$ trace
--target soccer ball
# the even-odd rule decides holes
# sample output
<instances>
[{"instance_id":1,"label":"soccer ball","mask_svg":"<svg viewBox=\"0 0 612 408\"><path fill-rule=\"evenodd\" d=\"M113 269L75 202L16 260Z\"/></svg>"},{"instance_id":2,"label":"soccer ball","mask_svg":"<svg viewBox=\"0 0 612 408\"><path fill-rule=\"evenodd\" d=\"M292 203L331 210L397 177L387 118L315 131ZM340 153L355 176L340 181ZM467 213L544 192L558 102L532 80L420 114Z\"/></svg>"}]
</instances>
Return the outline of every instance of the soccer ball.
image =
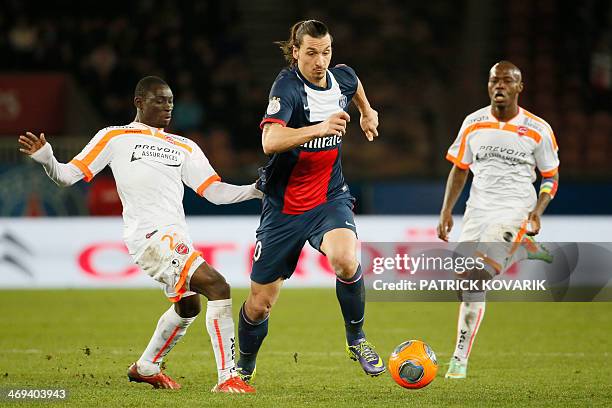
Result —
<instances>
[{"instance_id":1,"label":"soccer ball","mask_svg":"<svg viewBox=\"0 0 612 408\"><path fill-rule=\"evenodd\" d=\"M417 389L424 387L433 381L438 371L438 363L434 351L425 343L419 340L409 340L398 345L390 356L388 365L390 373L395 382L404 388Z\"/></svg>"}]
</instances>

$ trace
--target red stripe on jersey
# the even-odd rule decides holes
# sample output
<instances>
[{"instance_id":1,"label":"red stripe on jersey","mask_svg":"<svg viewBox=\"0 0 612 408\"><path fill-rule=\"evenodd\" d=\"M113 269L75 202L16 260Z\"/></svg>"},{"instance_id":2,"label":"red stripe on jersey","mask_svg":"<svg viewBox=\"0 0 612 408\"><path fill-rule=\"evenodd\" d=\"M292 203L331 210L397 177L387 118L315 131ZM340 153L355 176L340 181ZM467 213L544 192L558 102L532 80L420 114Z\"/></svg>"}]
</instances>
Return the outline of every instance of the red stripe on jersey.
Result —
<instances>
[{"instance_id":1,"label":"red stripe on jersey","mask_svg":"<svg viewBox=\"0 0 612 408\"><path fill-rule=\"evenodd\" d=\"M286 126L286 122L280 119L272 118L264 118L260 124L260 128L264 129L263 128L263 126L267 123L278 123L282 125L283 127Z\"/></svg>"},{"instance_id":2,"label":"red stripe on jersey","mask_svg":"<svg viewBox=\"0 0 612 408\"><path fill-rule=\"evenodd\" d=\"M329 184L334 164L338 156L338 148L333 150L317 151L300 151L297 162L292 171L285 191L284 198L283 213L288 214L300 214L326 202Z\"/></svg>"}]
</instances>

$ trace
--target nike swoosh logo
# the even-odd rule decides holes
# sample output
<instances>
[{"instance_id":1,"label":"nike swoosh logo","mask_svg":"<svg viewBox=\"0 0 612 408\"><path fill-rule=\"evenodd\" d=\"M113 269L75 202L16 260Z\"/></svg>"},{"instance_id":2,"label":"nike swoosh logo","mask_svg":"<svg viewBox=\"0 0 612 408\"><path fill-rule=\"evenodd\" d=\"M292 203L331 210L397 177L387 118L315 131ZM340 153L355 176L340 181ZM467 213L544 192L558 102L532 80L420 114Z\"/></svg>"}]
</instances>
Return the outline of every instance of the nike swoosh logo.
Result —
<instances>
[{"instance_id":1,"label":"nike swoosh logo","mask_svg":"<svg viewBox=\"0 0 612 408\"><path fill-rule=\"evenodd\" d=\"M351 320L350 323L353 324L357 324L363 321L365 317L365 314L361 319L357 321Z\"/></svg>"},{"instance_id":2,"label":"nike swoosh logo","mask_svg":"<svg viewBox=\"0 0 612 408\"><path fill-rule=\"evenodd\" d=\"M303 106L304 110L309 110L309 106L305 104Z\"/></svg>"},{"instance_id":3,"label":"nike swoosh logo","mask_svg":"<svg viewBox=\"0 0 612 408\"><path fill-rule=\"evenodd\" d=\"M377 363L372 365L375 366L373 367L379 368L383 366L383 362L381 358L380 360L380 356L379 359Z\"/></svg>"},{"instance_id":4,"label":"nike swoosh logo","mask_svg":"<svg viewBox=\"0 0 612 408\"><path fill-rule=\"evenodd\" d=\"M356 229L356 226L355 225L350 223L347 221L345 221L345 224L349 226L355 227Z\"/></svg>"}]
</instances>

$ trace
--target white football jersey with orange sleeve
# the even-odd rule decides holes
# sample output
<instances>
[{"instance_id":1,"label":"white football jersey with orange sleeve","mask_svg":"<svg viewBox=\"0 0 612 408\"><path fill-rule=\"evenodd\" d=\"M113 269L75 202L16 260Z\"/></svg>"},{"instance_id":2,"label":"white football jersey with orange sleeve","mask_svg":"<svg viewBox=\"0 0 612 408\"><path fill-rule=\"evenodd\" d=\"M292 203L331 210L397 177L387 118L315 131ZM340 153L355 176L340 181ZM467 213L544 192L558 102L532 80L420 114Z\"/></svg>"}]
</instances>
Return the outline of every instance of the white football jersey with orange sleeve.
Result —
<instances>
[{"instance_id":1,"label":"white football jersey with orange sleeve","mask_svg":"<svg viewBox=\"0 0 612 408\"><path fill-rule=\"evenodd\" d=\"M133 256L144 241L146 235L158 228L174 225L187 232L182 202L184 193L184 183L202 196L209 184L221 180L197 144L188 139L136 122L126 126L110 127L100 130L88 144L70 163L80 169L86 181L90 180L107 165L111 167L117 186L117 190L123 206L124 232L123 237L130 252Z\"/></svg>"},{"instance_id":2,"label":"white football jersey with orange sleeve","mask_svg":"<svg viewBox=\"0 0 612 408\"><path fill-rule=\"evenodd\" d=\"M537 201L536 191L533 185L536 179L536 167L543 176L550 177L556 174L559 165L558 148L552 128L542 119L521 108L516 116L507 122L500 122L491 114L491 107L487 106L467 116L464 121L456 139L449 149L446 158L461 169L470 169L474 175L467 205L467 210L474 209L487 211L508 210L523 212L533 209Z\"/></svg>"}]
</instances>

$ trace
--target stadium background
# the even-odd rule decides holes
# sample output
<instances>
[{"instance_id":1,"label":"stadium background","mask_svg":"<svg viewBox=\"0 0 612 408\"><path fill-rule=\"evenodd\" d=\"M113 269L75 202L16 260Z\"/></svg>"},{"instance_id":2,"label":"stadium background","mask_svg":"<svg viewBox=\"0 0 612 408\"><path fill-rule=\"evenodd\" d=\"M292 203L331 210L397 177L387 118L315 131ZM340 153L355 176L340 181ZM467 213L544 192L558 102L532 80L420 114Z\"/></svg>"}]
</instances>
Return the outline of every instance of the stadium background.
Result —
<instances>
[{"instance_id":1,"label":"stadium background","mask_svg":"<svg viewBox=\"0 0 612 408\"><path fill-rule=\"evenodd\" d=\"M311 17L326 22L334 37L334 62L354 66L381 120L379 141L368 145L353 119L343 147L343 168L357 202L359 230L363 240L432 241L450 164L443 158L465 115L489 103L486 91L488 68L499 59L508 59L522 68L525 86L520 105L548 121L556 132L561 154L561 189L543 219L542 241L608 241L612 223L612 5L608 0L507 2L469 0L412 2L358 0L347 2L260 0L185 2L142 0L126 2L37 2L5 0L0 7L0 289L0 387L63 386L71 391L70 405L142 406L145 402L161 405L353 406L366 403L384 406L611 406L610 303L572 304L497 303L490 306L472 358L469 383L459 384L437 380L423 392L407 393L386 379L367 379L342 353L342 322L331 288L284 290L275 312L270 335L259 359L258 399L238 401L208 394L215 372L201 319L166 361L185 388L178 401L173 393L153 393L125 381L124 370L146 343L167 302L156 289L150 279L133 267L121 241L120 205L110 172L100 173L91 184L81 182L69 189L57 189L40 168L17 151L17 135L26 130L46 133L59 160L69 161L101 127L131 122L134 116L133 87L141 76L155 74L165 78L176 94L172 130L197 141L226 182L251 183L266 158L261 151L259 124L271 84L284 62L273 41L285 39L292 22ZM248 285L248 266L260 204L255 202L229 206L212 206L187 189L184 202L193 239L235 287ZM441 362L449 361L455 334L456 303L368 303L367 332L380 351L387 356L403 339L422 338L435 349ZM333 287L333 276L319 254L308 249L291 285ZM454 211L457 234L466 193ZM239 307L247 292L236 288L234 306ZM305 326L294 322L311 320L315 310L317 323Z\"/></svg>"},{"instance_id":2,"label":"stadium background","mask_svg":"<svg viewBox=\"0 0 612 408\"><path fill-rule=\"evenodd\" d=\"M380 139L369 144L359 129L358 120L352 120L343 148L343 170L357 200L356 209L362 240L411 241L435 240L435 228L450 164L443 158L465 115L489 103L486 88L488 68L499 59L510 59L523 70L525 89L519 101L523 107L546 119L556 132L561 156L561 188L547 211L541 239L549 241L605 241L612 222L612 62L612 8L609 1L593 0L573 3L541 0L528 4L520 2L434 1L407 4L395 1L355 1L350 4L299 0L288 5L278 0L174 3L172 1L146 1L97 4L94 13L86 2L60 1L52 6L16 1L3 2L0 18L0 169L1 268L9 270L0 280L2 287L44 286L43 264L67 274L53 286L74 286L84 275L93 286L152 285L133 268L120 239L120 203L109 168L97 175L91 183L81 182L69 189L58 189L37 165L17 151L16 136L23 131L45 132L61 162L69 161L101 127L128 123L134 118L133 93L135 84L142 76L154 74L165 78L176 94L171 130L198 142L224 181L250 184L267 158L261 151L259 123L266 105L270 85L285 62L273 41L287 38L289 25L302 18L317 18L327 23L335 39L333 63L346 63L356 68L373 106L380 112ZM260 203L255 200L231 206L213 206L186 188L184 202L186 213L190 218L192 238L236 286L248 286L249 260ZM308 248L302 269L320 276L320 281L305 278L303 285L333 284L327 264ZM39 240L59 235L75 237L75 244L61 246L58 240L39 248ZM238 224L230 238L224 229L225 222ZM468 187L454 211L462 214ZM88 266L106 278L97 280L87 273ZM456 216L455 236L460 228L460 216ZM584 215L599 216L583 223Z\"/></svg>"},{"instance_id":3,"label":"stadium background","mask_svg":"<svg viewBox=\"0 0 612 408\"><path fill-rule=\"evenodd\" d=\"M179 7L170 1L141 1L97 4L94 13L86 2L57 1L53 6L6 0L0 10L0 216L121 214L110 173L100 174L90 186L83 182L71 190L58 190L16 150L16 135L25 130L45 131L60 159L70 160L100 127L128 123L134 118L133 87L145 75L156 74L166 79L175 93L176 101L171 130L198 141L223 179L232 182L250 182L266 159L261 151L259 123L266 105L270 85L285 62L273 41L285 39L291 23L302 18L317 18L327 23L334 37L334 62L354 66L374 107L380 112L380 140L369 145L353 120L343 150L344 173L358 199L358 214L436 214L440 208L444 182L450 166L443 158L465 115L488 103L486 88L488 68L500 58L511 60L523 70L525 89L519 101L523 107L549 121L557 135L561 158L561 189L548 214L608 214L612 213L612 41L610 1L598 0L571 2L540 0L529 4L521 2L433 1L406 4L401 1L352 1L349 7L339 2L265 0L261 1L185 2ZM186 214L256 214L260 209L256 202L230 206L210 206L187 190L185 201Z\"/></svg>"}]
</instances>

